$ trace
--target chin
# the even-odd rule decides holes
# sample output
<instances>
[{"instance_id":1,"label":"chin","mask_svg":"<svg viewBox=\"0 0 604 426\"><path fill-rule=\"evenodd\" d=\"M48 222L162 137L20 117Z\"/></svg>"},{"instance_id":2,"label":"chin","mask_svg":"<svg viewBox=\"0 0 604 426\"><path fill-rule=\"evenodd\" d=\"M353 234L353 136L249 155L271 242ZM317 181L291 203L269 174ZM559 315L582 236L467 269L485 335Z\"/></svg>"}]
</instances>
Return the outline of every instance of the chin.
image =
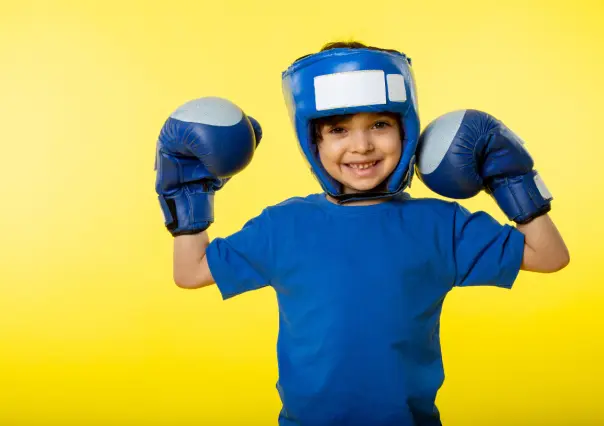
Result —
<instances>
[{"instance_id":1,"label":"chin","mask_svg":"<svg viewBox=\"0 0 604 426\"><path fill-rule=\"evenodd\" d=\"M384 185L384 180L379 181L371 183L370 182L364 183L343 183L348 188L350 192L360 193L365 192L371 192L381 190Z\"/></svg>"}]
</instances>

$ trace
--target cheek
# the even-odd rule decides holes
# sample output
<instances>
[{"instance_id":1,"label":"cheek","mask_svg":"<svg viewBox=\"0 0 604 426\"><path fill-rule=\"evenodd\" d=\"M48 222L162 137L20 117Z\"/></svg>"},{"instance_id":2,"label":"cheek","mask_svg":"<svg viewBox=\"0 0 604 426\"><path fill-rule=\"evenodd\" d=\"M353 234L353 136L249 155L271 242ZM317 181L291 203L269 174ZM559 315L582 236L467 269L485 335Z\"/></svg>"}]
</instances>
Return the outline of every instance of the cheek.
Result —
<instances>
[{"instance_id":1,"label":"cheek","mask_svg":"<svg viewBox=\"0 0 604 426\"><path fill-rule=\"evenodd\" d=\"M402 151L402 144L400 138L397 136L392 136L394 137L385 138L381 141L380 148L382 152L393 160L398 162L400 158Z\"/></svg>"},{"instance_id":2,"label":"cheek","mask_svg":"<svg viewBox=\"0 0 604 426\"><path fill-rule=\"evenodd\" d=\"M343 154L343 151L339 145L335 143L328 143L324 141L318 146L318 151L320 159L326 167L330 163L338 162Z\"/></svg>"},{"instance_id":3,"label":"cheek","mask_svg":"<svg viewBox=\"0 0 604 426\"><path fill-rule=\"evenodd\" d=\"M384 166L385 167L384 172L387 174L393 172L396 167L399 163L402 154L402 150L400 138L396 137L392 138L389 138L383 141L380 148L382 153L385 157Z\"/></svg>"}]
</instances>

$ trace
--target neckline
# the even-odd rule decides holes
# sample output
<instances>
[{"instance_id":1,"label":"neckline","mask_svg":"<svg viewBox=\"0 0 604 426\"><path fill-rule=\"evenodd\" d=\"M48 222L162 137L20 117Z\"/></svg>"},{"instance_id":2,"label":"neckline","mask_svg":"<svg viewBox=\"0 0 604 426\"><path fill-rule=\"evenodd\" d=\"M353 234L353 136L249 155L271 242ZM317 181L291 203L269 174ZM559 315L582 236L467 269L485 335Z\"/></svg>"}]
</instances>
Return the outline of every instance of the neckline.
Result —
<instances>
[{"instance_id":1,"label":"neckline","mask_svg":"<svg viewBox=\"0 0 604 426\"><path fill-rule=\"evenodd\" d=\"M395 205L408 198L408 194L397 196L387 201L375 204L365 205L356 205L336 204L327 199L327 195L324 193L315 194L319 204L327 210L347 215L352 214L352 215L359 214L366 214L379 212L390 209Z\"/></svg>"}]
</instances>

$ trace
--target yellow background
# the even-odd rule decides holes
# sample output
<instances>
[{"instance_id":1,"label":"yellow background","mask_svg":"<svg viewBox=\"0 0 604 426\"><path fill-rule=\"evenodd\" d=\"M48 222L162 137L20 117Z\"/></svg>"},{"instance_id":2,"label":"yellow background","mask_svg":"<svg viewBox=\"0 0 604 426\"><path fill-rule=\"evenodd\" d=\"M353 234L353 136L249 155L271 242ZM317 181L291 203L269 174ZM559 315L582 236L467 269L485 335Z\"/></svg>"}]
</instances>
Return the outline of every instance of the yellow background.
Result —
<instances>
[{"instance_id":1,"label":"yellow background","mask_svg":"<svg viewBox=\"0 0 604 426\"><path fill-rule=\"evenodd\" d=\"M602 209L602 99L604 95L604 4L600 1L417 1L384 0L372 2L311 0L261 4L251 1L130 1L3 2L0 8L0 127L1 131L0 286L0 425L275 425L280 403L275 389L277 313L273 290L265 289L222 302L216 287L192 291L178 289L171 280L172 238L166 231L154 191L153 161L156 137L165 119L179 104L197 97L215 95L229 98L262 123L265 136L252 164L218 193L212 237L229 235L268 204L319 190L299 154L281 97L280 72L292 61L332 40L353 38L374 45L403 50L414 60L422 126L446 111L468 107L489 110L524 138L548 187L556 197L551 214L569 245L572 261L569 267L556 275L521 273L513 291L492 288L454 289L444 305L442 332L446 379L437 400L445 425L592 425L604 423L602 404L604 373ZM496 205L483 194L462 203L472 210L484 210L504 221ZM410 192L415 196L432 196L417 178Z\"/></svg>"}]
</instances>

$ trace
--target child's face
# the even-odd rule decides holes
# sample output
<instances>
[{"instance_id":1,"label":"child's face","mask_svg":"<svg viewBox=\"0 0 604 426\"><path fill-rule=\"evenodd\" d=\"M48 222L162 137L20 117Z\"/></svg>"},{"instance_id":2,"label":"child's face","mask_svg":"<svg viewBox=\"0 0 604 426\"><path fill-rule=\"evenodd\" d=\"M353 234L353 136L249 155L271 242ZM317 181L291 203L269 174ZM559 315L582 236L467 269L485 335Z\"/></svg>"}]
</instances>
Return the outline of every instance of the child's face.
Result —
<instances>
[{"instance_id":1,"label":"child's face","mask_svg":"<svg viewBox=\"0 0 604 426\"><path fill-rule=\"evenodd\" d=\"M321 137L317 142L319 157L324 167L329 174L343 185L345 193L355 193L372 190L383 182L395 169L400 159L402 149L399 122L396 115L387 113L359 113L343 117L340 121L322 125L319 130Z\"/></svg>"}]
</instances>

